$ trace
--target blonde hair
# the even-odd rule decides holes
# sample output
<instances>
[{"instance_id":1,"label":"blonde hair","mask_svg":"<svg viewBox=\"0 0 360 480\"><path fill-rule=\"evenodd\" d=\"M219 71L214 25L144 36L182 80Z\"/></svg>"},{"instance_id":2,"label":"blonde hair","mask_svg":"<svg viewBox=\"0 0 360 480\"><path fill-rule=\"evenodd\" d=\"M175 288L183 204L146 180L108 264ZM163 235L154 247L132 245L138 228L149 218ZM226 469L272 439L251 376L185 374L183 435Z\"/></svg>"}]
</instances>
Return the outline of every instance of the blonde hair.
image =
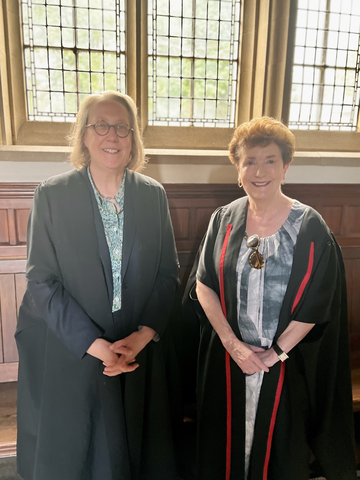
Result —
<instances>
[{"instance_id":1,"label":"blonde hair","mask_svg":"<svg viewBox=\"0 0 360 480\"><path fill-rule=\"evenodd\" d=\"M241 159L241 149L252 148L258 146L264 147L272 143L277 144L280 149L284 166L288 164L292 161L295 149L295 137L285 125L273 118L264 116L265 117L255 118L248 122L242 124L236 129L233 137L229 145L229 157L231 162L237 166L239 166Z\"/></svg>"},{"instance_id":2,"label":"blonde hair","mask_svg":"<svg viewBox=\"0 0 360 480\"><path fill-rule=\"evenodd\" d=\"M77 169L90 164L90 155L88 150L84 143L83 139L86 129L88 123L89 113L92 107L99 102L108 101L116 101L123 105L127 110L129 114L130 126L133 130L129 135L133 134L132 150L130 160L126 167L131 170L136 171L140 171L144 168L146 161L141 133L137 120L137 108L133 100L127 95L112 91L107 91L102 93L90 95L81 105L71 132L68 138L70 144L73 148L70 157L70 161Z\"/></svg>"}]
</instances>

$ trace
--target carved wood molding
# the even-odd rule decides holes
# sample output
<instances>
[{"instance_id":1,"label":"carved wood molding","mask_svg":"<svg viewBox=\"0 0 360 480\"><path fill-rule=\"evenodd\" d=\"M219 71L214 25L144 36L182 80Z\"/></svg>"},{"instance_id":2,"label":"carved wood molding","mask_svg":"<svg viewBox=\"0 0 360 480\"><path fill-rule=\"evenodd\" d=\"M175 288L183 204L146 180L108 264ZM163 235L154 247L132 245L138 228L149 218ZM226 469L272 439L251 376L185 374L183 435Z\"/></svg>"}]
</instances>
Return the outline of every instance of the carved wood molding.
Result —
<instances>
[{"instance_id":1,"label":"carved wood molding","mask_svg":"<svg viewBox=\"0 0 360 480\"><path fill-rule=\"evenodd\" d=\"M34 192L39 183L0 183L0 199L29 199L33 198Z\"/></svg>"},{"instance_id":2,"label":"carved wood molding","mask_svg":"<svg viewBox=\"0 0 360 480\"><path fill-rule=\"evenodd\" d=\"M360 204L360 184L285 184L282 188L283 192L296 198L311 197L350 197L355 196ZM163 184L169 198L182 198L195 197L200 198L216 196L225 197L231 196L240 197L244 195L244 191L235 184ZM32 198L35 189L40 183L22 183L0 182L0 198Z\"/></svg>"},{"instance_id":3,"label":"carved wood molding","mask_svg":"<svg viewBox=\"0 0 360 480\"><path fill-rule=\"evenodd\" d=\"M285 194L297 199L309 197L313 198L330 197L353 197L357 199L357 203L360 204L360 184L285 184L281 187ZM214 197L212 196L223 197L234 196L235 198L244 196L244 190L239 188L237 184L163 184L169 198L186 198L190 197L203 198Z\"/></svg>"}]
</instances>

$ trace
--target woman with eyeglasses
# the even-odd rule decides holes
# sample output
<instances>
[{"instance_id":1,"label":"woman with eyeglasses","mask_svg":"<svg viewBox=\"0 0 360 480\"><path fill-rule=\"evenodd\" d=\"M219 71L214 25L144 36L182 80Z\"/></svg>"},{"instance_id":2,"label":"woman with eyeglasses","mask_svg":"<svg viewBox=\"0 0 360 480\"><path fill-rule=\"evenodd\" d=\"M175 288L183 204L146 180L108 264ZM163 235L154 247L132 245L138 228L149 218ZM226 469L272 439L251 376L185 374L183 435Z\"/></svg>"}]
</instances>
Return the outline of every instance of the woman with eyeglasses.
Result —
<instances>
[{"instance_id":1,"label":"woman with eyeglasses","mask_svg":"<svg viewBox=\"0 0 360 480\"><path fill-rule=\"evenodd\" d=\"M20 309L16 337L20 357L18 396L18 471L24 480L167 480L176 478L172 426L177 417L170 400L176 386L173 357L174 351L167 325L170 311L178 284L178 263L168 205L163 187L157 182L139 173L145 162L144 151L136 116L136 106L130 97L114 92L89 96L82 104L73 129L71 159L76 170L49 179L36 189L28 227L27 289Z\"/></svg>"},{"instance_id":2,"label":"woman with eyeglasses","mask_svg":"<svg viewBox=\"0 0 360 480\"><path fill-rule=\"evenodd\" d=\"M311 455L315 458L317 469L328 480L355 480L356 476L353 442L352 409L346 310L346 292L343 263L340 250L331 232L320 215L310 207L284 195L280 188L294 153L294 136L282 123L264 116L238 126L229 147L230 160L237 167L239 184L246 196L218 209L211 218L198 265L196 294L202 308L197 390L198 400L198 467L200 480L308 480ZM194 299L195 287L189 295Z\"/></svg>"}]
</instances>

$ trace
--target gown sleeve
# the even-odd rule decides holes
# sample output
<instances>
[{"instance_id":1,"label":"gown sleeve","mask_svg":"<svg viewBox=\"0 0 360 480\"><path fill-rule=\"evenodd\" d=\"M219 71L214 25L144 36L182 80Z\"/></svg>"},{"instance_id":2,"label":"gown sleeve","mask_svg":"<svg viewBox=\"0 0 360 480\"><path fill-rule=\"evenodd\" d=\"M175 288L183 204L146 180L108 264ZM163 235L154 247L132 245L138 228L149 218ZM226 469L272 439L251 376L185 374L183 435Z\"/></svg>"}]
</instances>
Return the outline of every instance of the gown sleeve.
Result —
<instances>
[{"instance_id":1,"label":"gown sleeve","mask_svg":"<svg viewBox=\"0 0 360 480\"><path fill-rule=\"evenodd\" d=\"M309 288L293 315L294 320L317 324L297 347L296 362L289 364L288 377L300 366L305 378L309 409L309 424L311 428L309 434L310 445L317 461L322 468L324 477L331 479L340 478L355 479L352 399L349 352L346 285L344 265L340 249L332 235L330 233L322 245L323 252L309 284Z\"/></svg>"},{"instance_id":2,"label":"gown sleeve","mask_svg":"<svg viewBox=\"0 0 360 480\"><path fill-rule=\"evenodd\" d=\"M334 238L329 236L325 244L322 248L319 260L309 279L300 301L294 310L291 319L299 322L319 324L326 323L331 317L330 312L332 307L333 299L337 297L338 293L336 287L339 274L340 262L342 263L341 254L339 258Z\"/></svg>"},{"instance_id":3,"label":"gown sleeve","mask_svg":"<svg viewBox=\"0 0 360 480\"><path fill-rule=\"evenodd\" d=\"M220 207L212 214L207 231L199 261L198 267L196 275L196 279L205 285L218 293L218 278L215 266L215 257L216 253L215 249L215 245L223 211L223 207Z\"/></svg>"},{"instance_id":4,"label":"gown sleeve","mask_svg":"<svg viewBox=\"0 0 360 480\"><path fill-rule=\"evenodd\" d=\"M45 185L40 185L36 190L28 224L28 259L26 271L29 292L31 296L38 316L42 318L61 341L75 356L82 358L93 341L103 333L99 327L93 322L80 305L63 286L61 271L57 258L56 250L52 228L51 208Z\"/></svg>"}]
</instances>

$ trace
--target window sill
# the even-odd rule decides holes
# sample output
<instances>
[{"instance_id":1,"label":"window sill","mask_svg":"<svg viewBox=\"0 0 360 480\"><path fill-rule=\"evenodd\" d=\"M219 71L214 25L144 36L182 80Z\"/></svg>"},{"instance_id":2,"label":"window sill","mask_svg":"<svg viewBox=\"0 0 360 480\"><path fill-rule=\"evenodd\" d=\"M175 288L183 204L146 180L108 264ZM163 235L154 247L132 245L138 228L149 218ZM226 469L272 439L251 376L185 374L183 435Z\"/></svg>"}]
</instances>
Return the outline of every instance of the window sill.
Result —
<instances>
[{"instance_id":1,"label":"window sill","mask_svg":"<svg viewBox=\"0 0 360 480\"><path fill-rule=\"evenodd\" d=\"M188 150L160 149L145 149L146 155L150 164L158 165L162 164L177 165L231 165L226 150ZM19 162L69 162L69 156L71 151L71 147L59 146L33 146L14 145L10 146L0 146L0 161ZM360 167L360 153L356 152L351 153L347 152L296 152L293 160L292 165L333 166Z\"/></svg>"}]
</instances>

